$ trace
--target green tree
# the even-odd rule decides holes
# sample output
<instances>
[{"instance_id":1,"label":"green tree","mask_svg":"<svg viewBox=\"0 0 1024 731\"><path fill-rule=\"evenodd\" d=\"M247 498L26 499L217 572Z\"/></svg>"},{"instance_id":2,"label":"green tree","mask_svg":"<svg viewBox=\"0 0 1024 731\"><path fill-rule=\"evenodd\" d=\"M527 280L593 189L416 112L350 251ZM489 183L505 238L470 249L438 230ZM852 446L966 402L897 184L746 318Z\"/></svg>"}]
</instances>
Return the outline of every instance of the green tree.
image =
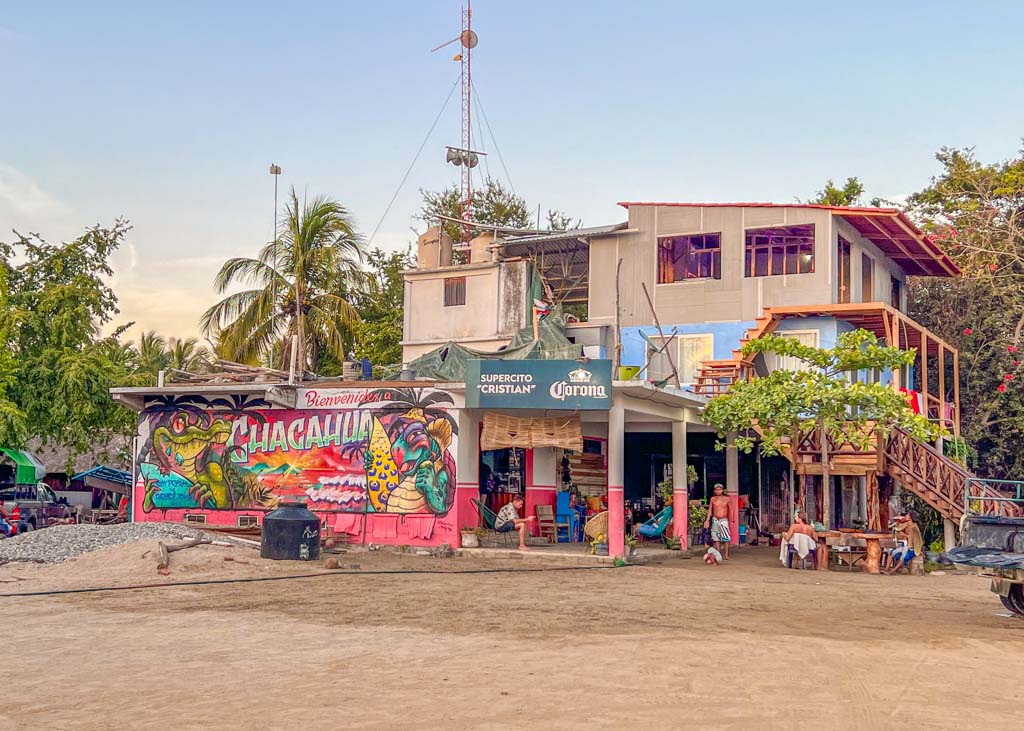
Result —
<instances>
[{"instance_id":1,"label":"green tree","mask_svg":"<svg viewBox=\"0 0 1024 731\"><path fill-rule=\"evenodd\" d=\"M8 288L10 248L0 243L0 305L0 445L11 446L20 446L26 435L26 418L24 412L8 397L17 380L17 365L14 353L14 341L13 312L9 305Z\"/></svg>"},{"instance_id":2,"label":"green tree","mask_svg":"<svg viewBox=\"0 0 1024 731\"><path fill-rule=\"evenodd\" d=\"M794 339L774 334L748 342L742 349L745 356L768 353L792 357L807 365L804 370L776 370L764 377L737 383L725 394L715 398L704 408L704 421L723 436L734 432L736 448L749 452L755 444L754 430L760 434L763 454L779 454L787 442L792 450L802 436L817 432L818 441L825 449L822 459L824 485L829 481L827 446L830 440L839 445L849 443L865 449L880 431L883 436L895 428L902 428L918 441L934 440L940 431L925 418L912 412L903 396L891 387L877 383L850 382L850 375L862 371L894 369L914 362L915 353L881 345L873 334L863 329L840 334L835 347L826 349L807 346Z\"/></svg>"},{"instance_id":3,"label":"green tree","mask_svg":"<svg viewBox=\"0 0 1024 731\"><path fill-rule=\"evenodd\" d=\"M471 206L472 220L479 224L525 229L534 225L526 200L502 186L498 181L489 178L483 188L472 191ZM449 219L462 219L461 190L457 185L438 192L421 189L422 203L420 212L417 218L429 226L440 224L455 244L468 243L463 241L463 227Z\"/></svg>"},{"instance_id":4,"label":"green tree","mask_svg":"<svg viewBox=\"0 0 1024 731\"><path fill-rule=\"evenodd\" d=\"M415 267L415 260L409 250L387 253L376 247L367 257L369 270L366 285L353 301L361 319L355 328L354 354L360 358L366 358L374 364L377 374L381 375L383 367L402 364L401 340L403 331L404 295L404 282L402 272Z\"/></svg>"},{"instance_id":5,"label":"green tree","mask_svg":"<svg viewBox=\"0 0 1024 731\"><path fill-rule=\"evenodd\" d=\"M108 389L131 376L122 368L123 362L110 360L114 350L108 342L99 338L99 328L109 322L117 312L117 299L105 280L113 274L108 260L131 228L127 222L119 219L110 227L94 226L70 243L50 244L37 234L21 235L15 231L16 241L0 245L5 282L3 338L7 355L0 357L0 409L0 426L6 439L33 436L68 447L72 454L84 452L114 435L124 435L134 423L134 415L111 400Z\"/></svg>"},{"instance_id":6,"label":"green tree","mask_svg":"<svg viewBox=\"0 0 1024 731\"><path fill-rule=\"evenodd\" d=\"M347 209L336 201L320 196L301 202L293 188L285 207L285 216L276 240L265 245L256 258L236 257L225 262L215 280L216 289L223 294L239 282L252 287L229 295L203 314L201 325L207 336L218 340L218 350L229 359L250 364L263 363L276 356L278 368L288 368L291 342L297 343L297 362L301 370L316 370L322 353L328 353L337 360L343 360L352 341L358 316L351 299L363 283L363 242Z\"/></svg>"},{"instance_id":7,"label":"green tree","mask_svg":"<svg viewBox=\"0 0 1024 731\"><path fill-rule=\"evenodd\" d=\"M978 456L972 467L986 477L1018 479L1024 474L1024 455L1019 446L1024 439L1024 371L1022 365L1024 346L1024 151L1009 160L993 163L980 162L971 149L944 149L936 155L943 171L928 186L908 199L908 212L928 231L936 244L946 251L964 272L964 278L913 278L909 288L909 310L913 317L960 350L961 435Z\"/></svg>"},{"instance_id":8,"label":"green tree","mask_svg":"<svg viewBox=\"0 0 1024 731\"><path fill-rule=\"evenodd\" d=\"M836 186L833 179L828 179L825 185L809 203L822 205L843 206L854 206L859 205L864 192L864 186L857 177L848 177L842 188Z\"/></svg>"}]
</instances>

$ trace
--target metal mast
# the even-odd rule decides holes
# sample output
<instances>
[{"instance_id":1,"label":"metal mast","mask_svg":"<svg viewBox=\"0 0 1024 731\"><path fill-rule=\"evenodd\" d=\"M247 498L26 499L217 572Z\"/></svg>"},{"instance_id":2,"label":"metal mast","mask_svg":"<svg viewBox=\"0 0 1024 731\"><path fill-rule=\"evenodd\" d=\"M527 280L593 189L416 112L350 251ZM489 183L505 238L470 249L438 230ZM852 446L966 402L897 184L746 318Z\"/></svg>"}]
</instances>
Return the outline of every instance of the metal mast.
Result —
<instances>
[{"instance_id":1,"label":"metal mast","mask_svg":"<svg viewBox=\"0 0 1024 731\"><path fill-rule=\"evenodd\" d=\"M471 59L472 47L476 45L471 26L472 13L470 0L467 0L467 5L462 11L462 30L460 37L462 48L461 56L462 106L462 149L468 153L472 148L471 117L471 91L472 87L471 68ZM462 204L463 236L463 244L467 246L471 238L471 226L472 216L471 205L472 183L472 166L464 164L461 171Z\"/></svg>"}]
</instances>

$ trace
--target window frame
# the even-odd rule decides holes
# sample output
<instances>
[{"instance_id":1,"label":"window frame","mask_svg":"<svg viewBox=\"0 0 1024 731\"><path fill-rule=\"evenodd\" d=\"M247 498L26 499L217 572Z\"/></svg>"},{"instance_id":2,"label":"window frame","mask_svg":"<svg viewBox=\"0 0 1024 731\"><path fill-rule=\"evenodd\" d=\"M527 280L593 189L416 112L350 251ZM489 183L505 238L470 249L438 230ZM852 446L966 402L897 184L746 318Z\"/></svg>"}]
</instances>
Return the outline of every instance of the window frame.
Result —
<instances>
[{"instance_id":1,"label":"window frame","mask_svg":"<svg viewBox=\"0 0 1024 731\"><path fill-rule=\"evenodd\" d=\"M792 276L802 274L814 274L816 266L816 225L812 223L775 226L762 226L744 229L744 262L743 269L745 278L772 276ZM793 229L809 229L809 237L805 233L799 242L786 241L776 242L773 238L799 238L795 235L783 236L769 232ZM801 250L809 247L810 251L809 269L801 272ZM759 256L763 252L765 273L758 273ZM776 261L781 262L782 271L775 271ZM789 272L789 263L792 257L794 270ZM767 241L756 242L758 236L765 238Z\"/></svg>"},{"instance_id":2,"label":"window frame","mask_svg":"<svg viewBox=\"0 0 1024 731\"><path fill-rule=\"evenodd\" d=\"M463 276L457 276L453 277L444 277L442 281L443 283L443 307L448 307L465 306L467 297L467 277ZM456 299L456 295L461 291L461 302L451 301L449 299ZM461 281L461 288L454 284ZM450 281L454 285L450 290L449 286Z\"/></svg>"},{"instance_id":3,"label":"window frame","mask_svg":"<svg viewBox=\"0 0 1024 731\"><path fill-rule=\"evenodd\" d=\"M722 232L697 232L695 233L674 234L657 237L657 284L673 284L698 281L721 280L722 276ZM710 276L689 276L692 261L701 261L706 257L710 258L706 266ZM686 245L683 254L675 257L676 240L686 239ZM665 266L671 266L673 279L669 280L662 279ZM708 247L708 237L716 237L718 246L712 248ZM701 238L701 248L694 248L691 240ZM677 272L680 267L684 272L683 278L678 278ZM699 263L694 272L700 272L703 268Z\"/></svg>"},{"instance_id":4,"label":"window frame","mask_svg":"<svg viewBox=\"0 0 1024 731\"><path fill-rule=\"evenodd\" d=\"M771 373L777 370L789 370L793 372L803 372L812 369L811 365L798 360L792 356L781 356L773 353L771 354L766 354L766 365ZM804 335L814 335L814 343L808 346L819 348L821 341L821 333L820 329L806 328L808 329L790 330L776 330L774 334L784 337L790 337ZM797 367L792 368L784 367L791 362ZM767 359L772 358L771 362ZM801 343L807 345L807 343Z\"/></svg>"},{"instance_id":5,"label":"window frame","mask_svg":"<svg viewBox=\"0 0 1024 731\"><path fill-rule=\"evenodd\" d=\"M837 240L837 302L841 304L853 302L852 289L853 279L852 275L853 249L851 242L839 234Z\"/></svg>"}]
</instances>

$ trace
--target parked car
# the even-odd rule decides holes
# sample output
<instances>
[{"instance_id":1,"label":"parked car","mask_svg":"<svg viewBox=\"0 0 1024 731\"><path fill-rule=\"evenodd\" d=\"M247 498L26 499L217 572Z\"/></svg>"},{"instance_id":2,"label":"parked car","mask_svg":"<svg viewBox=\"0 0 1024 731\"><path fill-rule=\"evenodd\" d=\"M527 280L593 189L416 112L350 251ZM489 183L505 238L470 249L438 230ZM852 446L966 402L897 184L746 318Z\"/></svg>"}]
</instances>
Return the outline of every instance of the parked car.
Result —
<instances>
[{"instance_id":1,"label":"parked car","mask_svg":"<svg viewBox=\"0 0 1024 731\"><path fill-rule=\"evenodd\" d=\"M998 595L1004 607L1014 614L1024 615L1024 518L992 515L969 515L963 522L962 545L947 552L947 556L956 565L992 579L991 590Z\"/></svg>"},{"instance_id":2,"label":"parked car","mask_svg":"<svg viewBox=\"0 0 1024 731\"><path fill-rule=\"evenodd\" d=\"M57 498L53 491L43 482L32 485L0 486L0 508L15 533L22 533L41 528L60 522L65 522L72 516L72 512L66 500Z\"/></svg>"}]
</instances>

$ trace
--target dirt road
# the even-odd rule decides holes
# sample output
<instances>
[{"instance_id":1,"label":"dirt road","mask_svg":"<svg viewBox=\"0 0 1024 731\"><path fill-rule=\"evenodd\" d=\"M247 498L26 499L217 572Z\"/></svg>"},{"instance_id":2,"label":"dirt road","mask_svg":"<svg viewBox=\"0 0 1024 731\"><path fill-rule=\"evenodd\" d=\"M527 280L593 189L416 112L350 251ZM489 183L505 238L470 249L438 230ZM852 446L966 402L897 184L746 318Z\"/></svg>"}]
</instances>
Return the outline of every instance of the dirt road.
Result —
<instances>
[{"instance_id":1,"label":"dirt road","mask_svg":"<svg viewBox=\"0 0 1024 731\"><path fill-rule=\"evenodd\" d=\"M1024 663L1024 621L1006 617L984 580L969 576L889 577L783 570L767 550L747 549L721 567L708 567L696 560L675 560L658 566L540 573L369 575L0 600L0 623L8 640L0 707L2 728L357 728L683 728L740 729L1012 728L1019 724ZM382 568L523 568L536 563L349 553L364 571ZM22 591L41 584L35 579L0 585L0 591Z\"/></svg>"}]
</instances>

